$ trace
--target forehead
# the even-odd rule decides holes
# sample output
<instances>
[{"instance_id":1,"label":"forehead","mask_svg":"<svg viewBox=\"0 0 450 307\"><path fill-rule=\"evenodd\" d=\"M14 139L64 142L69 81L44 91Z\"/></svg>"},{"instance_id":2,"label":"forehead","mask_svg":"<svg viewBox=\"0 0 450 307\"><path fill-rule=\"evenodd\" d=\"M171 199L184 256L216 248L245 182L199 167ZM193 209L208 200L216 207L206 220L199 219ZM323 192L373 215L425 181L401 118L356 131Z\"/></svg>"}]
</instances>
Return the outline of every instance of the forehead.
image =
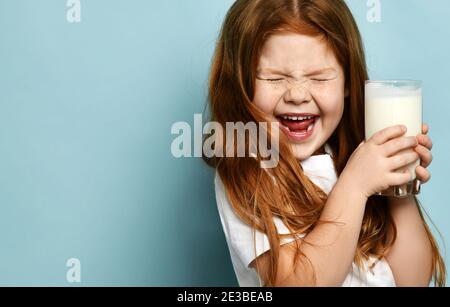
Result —
<instances>
[{"instance_id":1,"label":"forehead","mask_svg":"<svg viewBox=\"0 0 450 307\"><path fill-rule=\"evenodd\" d=\"M279 33L271 36L266 42L261 52L258 69L264 70L269 69L275 69L290 72L298 71L306 73L318 69L325 67L331 67L339 70L339 65L337 59L325 40L322 36L311 36L287 32L288 33Z\"/></svg>"}]
</instances>

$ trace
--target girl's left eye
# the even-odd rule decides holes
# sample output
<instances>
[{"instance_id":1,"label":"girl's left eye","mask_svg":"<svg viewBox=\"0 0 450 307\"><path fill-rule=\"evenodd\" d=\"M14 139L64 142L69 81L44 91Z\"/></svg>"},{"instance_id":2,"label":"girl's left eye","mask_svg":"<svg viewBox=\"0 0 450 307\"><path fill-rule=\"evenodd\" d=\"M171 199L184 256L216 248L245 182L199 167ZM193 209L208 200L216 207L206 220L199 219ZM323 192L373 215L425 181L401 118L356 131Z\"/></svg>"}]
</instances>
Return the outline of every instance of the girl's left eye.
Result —
<instances>
[{"instance_id":1,"label":"girl's left eye","mask_svg":"<svg viewBox=\"0 0 450 307\"><path fill-rule=\"evenodd\" d=\"M321 82L325 82L330 80L328 79L311 79L314 81Z\"/></svg>"}]
</instances>

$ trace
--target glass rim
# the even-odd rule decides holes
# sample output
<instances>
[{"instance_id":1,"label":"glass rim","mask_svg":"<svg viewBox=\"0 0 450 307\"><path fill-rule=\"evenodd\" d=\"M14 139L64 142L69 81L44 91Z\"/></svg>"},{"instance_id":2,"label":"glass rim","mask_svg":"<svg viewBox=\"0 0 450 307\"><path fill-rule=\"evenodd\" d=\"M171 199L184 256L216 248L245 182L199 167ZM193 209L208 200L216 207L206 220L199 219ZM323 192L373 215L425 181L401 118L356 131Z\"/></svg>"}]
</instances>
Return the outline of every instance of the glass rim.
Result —
<instances>
[{"instance_id":1,"label":"glass rim","mask_svg":"<svg viewBox=\"0 0 450 307\"><path fill-rule=\"evenodd\" d=\"M399 85L407 84L422 85L423 83L423 81L422 80L398 79L388 79L384 80L367 80L366 79L365 84L375 83L384 84L401 84Z\"/></svg>"}]
</instances>

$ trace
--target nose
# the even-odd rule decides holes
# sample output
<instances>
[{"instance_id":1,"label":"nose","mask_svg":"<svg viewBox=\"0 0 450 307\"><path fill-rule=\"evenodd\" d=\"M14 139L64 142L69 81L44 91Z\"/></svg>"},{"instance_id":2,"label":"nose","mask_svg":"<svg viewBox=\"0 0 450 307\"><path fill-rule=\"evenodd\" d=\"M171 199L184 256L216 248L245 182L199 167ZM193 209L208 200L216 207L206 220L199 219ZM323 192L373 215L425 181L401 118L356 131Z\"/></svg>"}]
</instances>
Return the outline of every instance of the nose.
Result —
<instances>
[{"instance_id":1,"label":"nose","mask_svg":"<svg viewBox=\"0 0 450 307\"><path fill-rule=\"evenodd\" d=\"M298 104L296 105L301 104L307 102L311 102L312 98L311 92L308 85L308 82L304 82L300 83L292 84L291 85L286 92L284 98L285 103Z\"/></svg>"}]
</instances>

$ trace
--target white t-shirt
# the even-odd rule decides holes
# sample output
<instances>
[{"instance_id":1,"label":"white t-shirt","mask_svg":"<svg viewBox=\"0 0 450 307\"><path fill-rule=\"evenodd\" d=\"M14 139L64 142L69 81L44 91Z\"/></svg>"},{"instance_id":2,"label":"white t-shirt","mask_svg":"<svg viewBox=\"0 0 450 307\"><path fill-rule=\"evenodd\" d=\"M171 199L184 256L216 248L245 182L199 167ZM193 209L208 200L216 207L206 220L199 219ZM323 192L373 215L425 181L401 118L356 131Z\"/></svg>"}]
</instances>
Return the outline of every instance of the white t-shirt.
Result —
<instances>
[{"instance_id":1,"label":"white t-shirt","mask_svg":"<svg viewBox=\"0 0 450 307\"><path fill-rule=\"evenodd\" d=\"M222 181L216 171L215 180L215 188L218 210L233 266L238 282L241 287L260 287L262 283L255 269L248 266L257 257L270 249L269 241L266 234L255 230L256 250L255 255L254 236L253 228L245 223L237 216L232 208L228 199ZM371 258L364 265L366 269L360 270L354 262L342 286L345 287L386 287L395 286L395 282L393 274L388 264L384 259L380 261L375 258ZM307 176L326 193L329 194L337 180L336 174L329 147L326 147L328 154L312 156L301 162L304 171ZM289 232L283 221L279 218L274 216L274 222L280 234L288 234ZM280 245L283 245L294 241L294 237L281 239ZM368 271L368 267L376 262L372 269Z\"/></svg>"}]
</instances>

